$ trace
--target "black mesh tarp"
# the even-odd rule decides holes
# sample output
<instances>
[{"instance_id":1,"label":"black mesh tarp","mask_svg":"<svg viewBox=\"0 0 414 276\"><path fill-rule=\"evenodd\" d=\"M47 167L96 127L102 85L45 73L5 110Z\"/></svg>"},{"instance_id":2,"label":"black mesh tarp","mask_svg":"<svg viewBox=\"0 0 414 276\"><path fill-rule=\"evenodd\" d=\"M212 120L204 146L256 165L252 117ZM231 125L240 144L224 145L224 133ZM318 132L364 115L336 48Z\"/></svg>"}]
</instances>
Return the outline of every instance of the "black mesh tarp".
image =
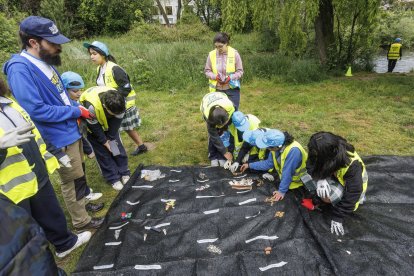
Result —
<instances>
[{"instance_id":1,"label":"black mesh tarp","mask_svg":"<svg viewBox=\"0 0 414 276\"><path fill-rule=\"evenodd\" d=\"M300 201L293 192L288 192L284 200L272 205L263 201L275 190L274 185L267 182L262 186L246 192L231 189L228 181L235 179L231 173L220 168L182 167L161 167L151 166L144 169L160 169L167 177L151 182L141 179L138 168L130 181L114 201L103 225L94 235L81 256L74 275L277 275L414 275L414 157L373 156L364 158L369 176L367 200L355 213L344 221L346 235L340 237L330 234L330 211L309 211L300 206ZM166 199L176 199L175 209L165 211ZM122 212L131 213L131 218L121 219ZM273 249L267 256L264 250L267 246ZM210 188L200 191L195 190L208 184ZM285 213L280 217L274 216L277 211ZM152 188L131 186L153 186ZM202 179L202 172L207 178ZM258 175L247 175L254 178Z\"/></svg>"}]
</instances>

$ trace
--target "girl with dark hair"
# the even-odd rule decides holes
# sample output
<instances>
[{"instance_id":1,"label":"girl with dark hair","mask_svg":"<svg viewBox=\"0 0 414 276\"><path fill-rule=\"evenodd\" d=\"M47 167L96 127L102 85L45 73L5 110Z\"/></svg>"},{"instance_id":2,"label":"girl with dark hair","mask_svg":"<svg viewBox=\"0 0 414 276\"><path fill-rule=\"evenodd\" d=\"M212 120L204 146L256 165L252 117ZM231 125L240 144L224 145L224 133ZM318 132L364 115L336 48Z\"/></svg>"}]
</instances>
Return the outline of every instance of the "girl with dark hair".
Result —
<instances>
[{"instance_id":1,"label":"girl with dark hair","mask_svg":"<svg viewBox=\"0 0 414 276\"><path fill-rule=\"evenodd\" d=\"M295 138L287 132L282 132L276 129L267 129L266 131L256 130L257 133L255 143L258 148L263 149L268 149L271 153L266 160L259 161L250 163L246 163L241 166L241 171L244 172L247 168L258 171L268 171L274 168L278 174L280 181L278 190L273 193L274 198L277 202L283 199L287 191L297 189L303 186L301 178L306 172L306 167L307 153L299 143L293 139ZM262 176L270 181L274 181L273 175L266 174Z\"/></svg>"},{"instance_id":2,"label":"girl with dark hair","mask_svg":"<svg viewBox=\"0 0 414 276\"><path fill-rule=\"evenodd\" d=\"M108 47L103 43L95 40L93 43L83 43L83 46L88 49L92 62L98 66L96 84L99 86L107 86L115 89L123 95L126 101L126 111L119 131L126 131L137 146L135 150L130 154L135 156L136 155L141 154L147 151L147 148L138 132L136 130L141 124L141 120L138 109L135 102L136 98L136 93L131 85L129 77L125 70L115 63L115 58L111 55L110 55Z\"/></svg>"},{"instance_id":3,"label":"girl with dark hair","mask_svg":"<svg viewBox=\"0 0 414 276\"><path fill-rule=\"evenodd\" d=\"M307 163L308 172L317 182L317 194L324 202L332 204L333 208L331 226L331 232L344 235L343 220L344 217L357 210L358 206L365 200L365 194L368 182L368 177L364 163L358 154L355 150L354 146L349 143L342 137L329 132L319 132L312 135L309 141L308 146L309 155Z\"/></svg>"},{"instance_id":4,"label":"girl with dark hair","mask_svg":"<svg viewBox=\"0 0 414 276\"><path fill-rule=\"evenodd\" d=\"M204 71L206 76L209 80L209 88L211 93L217 91L225 93L233 103L237 111L239 107L240 99L240 79L243 75L244 72L241 58L237 50L229 46L230 38L227 33L219 32L214 38L213 43L216 49L211 51L208 56Z\"/></svg>"}]
</instances>

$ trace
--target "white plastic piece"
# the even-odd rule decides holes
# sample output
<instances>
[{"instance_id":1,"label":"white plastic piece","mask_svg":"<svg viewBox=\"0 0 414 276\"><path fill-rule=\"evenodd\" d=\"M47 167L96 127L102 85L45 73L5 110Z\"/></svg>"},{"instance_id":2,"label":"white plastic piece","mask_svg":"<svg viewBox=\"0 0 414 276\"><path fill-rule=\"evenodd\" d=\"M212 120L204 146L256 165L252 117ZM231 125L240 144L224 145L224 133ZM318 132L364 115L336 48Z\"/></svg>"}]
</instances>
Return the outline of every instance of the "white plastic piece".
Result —
<instances>
[{"instance_id":1,"label":"white plastic piece","mask_svg":"<svg viewBox=\"0 0 414 276\"><path fill-rule=\"evenodd\" d=\"M139 270L158 270L162 268L160 265L136 265L135 264L134 269Z\"/></svg>"},{"instance_id":2,"label":"white plastic piece","mask_svg":"<svg viewBox=\"0 0 414 276\"><path fill-rule=\"evenodd\" d=\"M246 190L245 191L241 191L235 192L239 194L242 193L246 193L252 191L250 190Z\"/></svg>"},{"instance_id":3,"label":"white plastic piece","mask_svg":"<svg viewBox=\"0 0 414 276\"><path fill-rule=\"evenodd\" d=\"M169 171L174 172L181 173L182 171L183 170L178 170L172 169Z\"/></svg>"},{"instance_id":4,"label":"white plastic piece","mask_svg":"<svg viewBox=\"0 0 414 276\"><path fill-rule=\"evenodd\" d=\"M243 174L245 175L236 176L232 177L238 179L239 178L243 178L247 176L247 174Z\"/></svg>"},{"instance_id":5,"label":"white plastic piece","mask_svg":"<svg viewBox=\"0 0 414 276\"><path fill-rule=\"evenodd\" d=\"M163 229L164 236L165 235L167 234L167 230L165 229Z\"/></svg>"},{"instance_id":6,"label":"white plastic piece","mask_svg":"<svg viewBox=\"0 0 414 276\"><path fill-rule=\"evenodd\" d=\"M274 240L279 238L276 236L267 236L261 235L256 237L255 237L251 239L245 241L246 243L250 243L251 242L259 239L268 240Z\"/></svg>"},{"instance_id":7,"label":"white plastic piece","mask_svg":"<svg viewBox=\"0 0 414 276\"><path fill-rule=\"evenodd\" d=\"M161 199L161 202L167 203L172 201L176 201L176 199Z\"/></svg>"},{"instance_id":8,"label":"white plastic piece","mask_svg":"<svg viewBox=\"0 0 414 276\"><path fill-rule=\"evenodd\" d=\"M265 271L272 268L276 268L281 267L287 264L288 263L283 261L275 264L273 264L269 265L265 267L260 267L260 269L259 267L260 271Z\"/></svg>"},{"instance_id":9,"label":"white plastic piece","mask_svg":"<svg viewBox=\"0 0 414 276\"><path fill-rule=\"evenodd\" d=\"M130 205L136 205L140 203L140 201L132 202L130 201L125 202Z\"/></svg>"},{"instance_id":10,"label":"white plastic piece","mask_svg":"<svg viewBox=\"0 0 414 276\"><path fill-rule=\"evenodd\" d=\"M116 246L121 244L123 242L120 241L118 242L111 242L105 243L105 246Z\"/></svg>"},{"instance_id":11,"label":"white plastic piece","mask_svg":"<svg viewBox=\"0 0 414 276\"><path fill-rule=\"evenodd\" d=\"M142 170L141 173L141 178L143 178L148 181L152 181L166 177L164 173L163 175L159 169L157 170Z\"/></svg>"},{"instance_id":12,"label":"white plastic piece","mask_svg":"<svg viewBox=\"0 0 414 276\"><path fill-rule=\"evenodd\" d=\"M219 211L219 209L213 209L215 210L210 210L202 212L205 214L209 214L218 213Z\"/></svg>"},{"instance_id":13,"label":"white plastic piece","mask_svg":"<svg viewBox=\"0 0 414 276\"><path fill-rule=\"evenodd\" d=\"M256 215L248 216L245 217L245 219L248 219L256 217L259 215L260 215L261 212L259 211Z\"/></svg>"},{"instance_id":14,"label":"white plastic piece","mask_svg":"<svg viewBox=\"0 0 414 276\"><path fill-rule=\"evenodd\" d=\"M350 256L351 254L351 252L347 250L346 251Z\"/></svg>"},{"instance_id":15,"label":"white plastic piece","mask_svg":"<svg viewBox=\"0 0 414 276\"><path fill-rule=\"evenodd\" d=\"M209 181L209 179L199 180L197 178L197 182L203 183Z\"/></svg>"},{"instance_id":16,"label":"white plastic piece","mask_svg":"<svg viewBox=\"0 0 414 276\"><path fill-rule=\"evenodd\" d=\"M152 214L147 214L147 217L150 217L151 215Z\"/></svg>"},{"instance_id":17,"label":"white plastic piece","mask_svg":"<svg viewBox=\"0 0 414 276\"><path fill-rule=\"evenodd\" d=\"M199 186L201 187L194 189L197 191L202 191L209 188L210 186L211 185L207 184L203 186Z\"/></svg>"},{"instance_id":18,"label":"white plastic piece","mask_svg":"<svg viewBox=\"0 0 414 276\"><path fill-rule=\"evenodd\" d=\"M175 179L170 179L169 182L172 183L178 182L181 180Z\"/></svg>"},{"instance_id":19,"label":"white plastic piece","mask_svg":"<svg viewBox=\"0 0 414 276\"><path fill-rule=\"evenodd\" d=\"M218 240L218 238L214 238L216 239L205 239L197 240L197 243L201 244L206 243L212 243Z\"/></svg>"},{"instance_id":20,"label":"white plastic piece","mask_svg":"<svg viewBox=\"0 0 414 276\"><path fill-rule=\"evenodd\" d=\"M147 235L147 233L145 233L143 237L143 240L146 241Z\"/></svg>"},{"instance_id":21,"label":"white plastic piece","mask_svg":"<svg viewBox=\"0 0 414 276\"><path fill-rule=\"evenodd\" d=\"M340 239L336 240L339 242L342 242L342 240Z\"/></svg>"},{"instance_id":22,"label":"white plastic piece","mask_svg":"<svg viewBox=\"0 0 414 276\"><path fill-rule=\"evenodd\" d=\"M123 225L109 227L110 230L120 229L121 228L130 223L129 222L128 220L126 223L122 224Z\"/></svg>"},{"instance_id":23,"label":"white plastic piece","mask_svg":"<svg viewBox=\"0 0 414 276\"><path fill-rule=\"evenodd\" d=\"M239 203L239 205L243 205L251 202L255 202L256 200L256 198L251 198L253 199L249 199Z\"/></svg>"},{"instance_id":24,"label":"white plastic piece","mask_svg":"<svg viewBox=\"0 0 414 276\"><path fill-rule=\"evenodd\" d=\"M214 196L196 196L196 198L213 198L226 196L223 194L222 195Z\"/></svg>"},{"instance_id":25,"label":"white plastic piece","mask_svg":"<svg viewBox=\"0 0 414 276\"><path fill-rule=\"evenodd\" d=\"M109 269L114 267L114 264L107 264L109 265L104 265L94 266L93 269L96 270Z\"/></svg>"},{"instance_id":26,"label":"white plastic piece","mask_svg":"<svg viewBox=\"0 0 414 276\"><path fill-rule=\"evenodd\" d=\"M159 224L151 227L149 226L145 226L146 231L147 230L150 230L152 228L158 228L166 226L168 226L172 223L161 223L163 224Z\"/></svg>"},{"instance_id":27,"label":"white plastic piece","mask_svg":"<svg viewBox=\"0 0 414 276\"><path fill-rule=\"evenodd\" d=\"M212 253L221 254L222 254L222 250L216 246L212 244L210 244L207 248L208 251Z\"/></svg>"},{"instance_id":28,"label":"white plastic piece","mask_svg":"<svg viewBox=\"0 0 414 276\"><path fill-rule=\"evenodd\" d=\"M141 185L139 186L130 186L133 188L144 189L149 188L150 189L154 187L150 185Z\"/></svg>"},{"instance_id":29,"label":"white plastic piece","mask_svg":"<svg viewBox=\"0 0 414 276\"><path fill-rule=\"evenodd\" d=\"M120 233L122 229L119 229L115 230L114 236L117 241L118 237L119 239Z\"/></svg>"}]
</instances>

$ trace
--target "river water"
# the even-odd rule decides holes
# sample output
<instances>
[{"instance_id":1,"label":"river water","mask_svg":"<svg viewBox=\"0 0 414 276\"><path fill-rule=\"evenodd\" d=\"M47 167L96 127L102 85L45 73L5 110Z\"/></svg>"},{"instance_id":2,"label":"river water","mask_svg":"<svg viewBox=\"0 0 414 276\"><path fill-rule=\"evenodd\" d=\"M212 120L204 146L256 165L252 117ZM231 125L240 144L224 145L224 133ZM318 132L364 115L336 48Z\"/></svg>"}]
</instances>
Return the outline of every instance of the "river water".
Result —
<instances>
[{"instance_id":1,"label":"river water","mask_svg":"<svg viewBox=\"0 0 414 276\"><path fill-rule=\"evenodd\" d=\"M396 67L394 68L393 72L403 73L407 73L411 71L414 71L414 52L410 52L406 51L405 52L403 48L402 59L397 61ZM388 69L388 61L386 57L387 52L385 50L382 54L377 57L374 61L375 67L374 66L374 71L378 73L386 73Z\"/></svg>"}]
</instances>

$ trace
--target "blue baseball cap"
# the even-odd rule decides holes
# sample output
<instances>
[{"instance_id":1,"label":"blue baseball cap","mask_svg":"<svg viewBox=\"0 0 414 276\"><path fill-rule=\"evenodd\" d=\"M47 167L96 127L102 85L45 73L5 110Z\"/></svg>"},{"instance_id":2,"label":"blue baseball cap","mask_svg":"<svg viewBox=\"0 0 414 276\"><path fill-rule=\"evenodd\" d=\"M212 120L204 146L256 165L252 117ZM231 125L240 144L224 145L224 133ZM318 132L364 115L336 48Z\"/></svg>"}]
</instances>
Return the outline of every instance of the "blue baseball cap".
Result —
<instances>
[{"instance_id":1,"label":"blue baseball cap","mask_svg":"<svg viewBox=\"0 0 414 276\"><path fill-rule=\"evenodd\" d=\"M256 141L257 137L261 135L261 134L269 129L265 128L258 128L260 129L252 130L248 130L243 133L243 140L250 144L250 145L255 146L256 146Z\"/></svg>"},{"instance_id":2,"label":"blue baseball cap","mask_svg":"<svg viewBox=\"0 0 414 276\"><path fill-rule=\"evenodd\" d=\"M275 129L269 129L268 131L264 132L261 133L256 139L256 143L257 147L261 148L276 147L281 147L285 141L285 137L283 133L279 130Z\"/></svg>"},{"instance_id":3,"label":"blue baseball cap","mask_svg":"<svg viewBox=\"0 0 414 276\"><path fill-rule=\"evenodd\" d=\"M249 130L250 124L248 119L243 113L239 111L235 111L232 116L232 122L234 125L238 130L243 132Z\"/></svg>"},{"instance_id":4,"label":"blue baseball cap","mask_svg":"<svg viewBox=\"0 0 414 276\"><path fill-rule=\"evenodd\" d=\"M93 48L95 48L101 51L104 55L105 56L109 56L109 50L107 46L103 43L98 41L95 41L90 44L91 43L85 42L84 41L83 46L88 49L92 47Z\"/></svg>"},{"instance_id":5,"label":"blue baseball cap","mask_svg":"<svg viewBox=\"0 0 414 276\"><path fill-rule=\"evenodd\" d=\"M80 89L85 87L84 82L82 78L79 74L76 73L71 71L66 71L68 72L64 72L61 76L61 78L63 82L64 87L68 89L70 88L73 89Z\"/></svg>"},{"instance_id":6,"label":"blue baseball cap","mask_svg":"<svg viewBox=\"0 0 414 276\"><path fill-rule=\"evenodd\" d=\"M24 19L20 24L20 31L21 31L27 34L37 36L50 42L56 44L63 44L68 42L71 40L66 37L60 33L55 23L51 20L43 17L37 16L29 16Z\"/></svg>"},{"instance_id":7,"label":"blue baseball cap","mask_svg":"<svg viewBox=\"0 0 414 276\"><path fill-rule=\"evenodd\" d=\"M395 42L399 42L398 43L402 41L402 39L401 38L397 38L396 37Z\"/></svg>"}]
</instances>

